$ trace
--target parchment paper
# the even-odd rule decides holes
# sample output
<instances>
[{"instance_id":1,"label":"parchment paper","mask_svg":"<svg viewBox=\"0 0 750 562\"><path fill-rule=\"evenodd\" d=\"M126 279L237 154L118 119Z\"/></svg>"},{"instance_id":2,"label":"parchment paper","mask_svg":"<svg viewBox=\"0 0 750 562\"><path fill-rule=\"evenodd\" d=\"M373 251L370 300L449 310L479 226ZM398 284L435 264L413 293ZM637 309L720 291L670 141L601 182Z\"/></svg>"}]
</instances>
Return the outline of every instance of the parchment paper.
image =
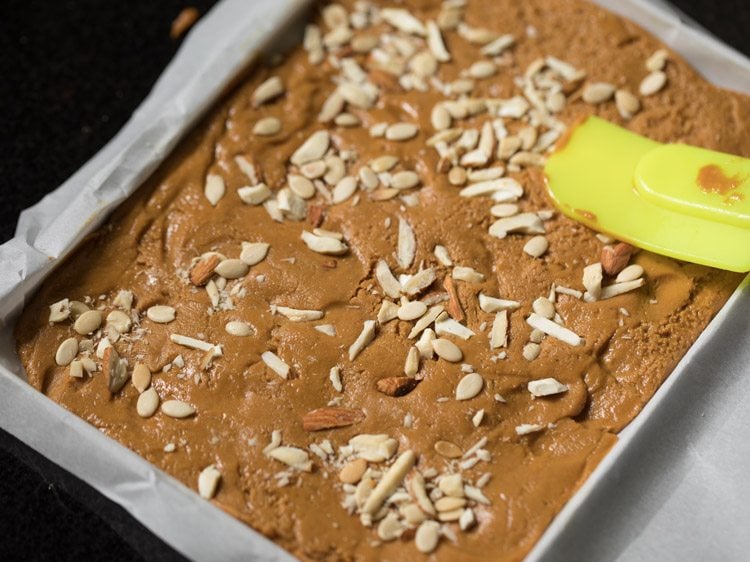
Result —
<instances>
[{"instance_id":1,"label":"parchment paper","mask_svg":"<svg viewBox=\"0 0 750 562\"><path fill-rule=\"evenodd\" d=\"M288 554L156 468L27 385L13 345L12 326L23 302L55 264L149 176L181 137L271 38L290 28L292 17L304 9L305 0L223 0L195 27L150 94L120 133L68 181L21 215L15 237L0 248L0 426L127 509L147 527L179 551L195 560L292 560ZM745 473L750 464L750 441L745 437L750 423L750 284L747 279L636 420L620 436L621 440L557 518L530 555L529 560L685 560L746 559L750 546L750 483ZM682 55L707 78L717 84L750 94L750 61L681 19L669 5L657 0L598 0L599 4L640 24Z\"/></svg>"}]
</instances>

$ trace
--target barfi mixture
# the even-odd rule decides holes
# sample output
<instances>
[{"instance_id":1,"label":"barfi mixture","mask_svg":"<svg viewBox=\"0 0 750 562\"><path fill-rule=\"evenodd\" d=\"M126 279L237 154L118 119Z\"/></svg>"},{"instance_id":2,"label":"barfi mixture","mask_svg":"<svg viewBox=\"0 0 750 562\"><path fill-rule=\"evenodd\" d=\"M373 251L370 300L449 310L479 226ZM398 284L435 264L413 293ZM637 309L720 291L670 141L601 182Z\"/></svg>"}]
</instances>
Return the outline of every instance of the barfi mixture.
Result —
<instances>
[{"instance_id":1,"label":"barfi mixture","mask_svg":"<svg viewBox=\"0 0 750 562\"><path fill-rule=\"evenodd\" d=\"M357 1L317 6L299 48L254 68L188 137L151 178L55 271L28 304L16 327L19 354L31 385L303 560L520 560L615 442L617 433L634 418L737 286L741 276L638 251L564 217L550 205L542 169L546 157L576 119L595 114L662 142L683 142L750 157L750 98L715 88L637 26L581 0L410 0L398 3Z\"/></svg>"}]
</instances>

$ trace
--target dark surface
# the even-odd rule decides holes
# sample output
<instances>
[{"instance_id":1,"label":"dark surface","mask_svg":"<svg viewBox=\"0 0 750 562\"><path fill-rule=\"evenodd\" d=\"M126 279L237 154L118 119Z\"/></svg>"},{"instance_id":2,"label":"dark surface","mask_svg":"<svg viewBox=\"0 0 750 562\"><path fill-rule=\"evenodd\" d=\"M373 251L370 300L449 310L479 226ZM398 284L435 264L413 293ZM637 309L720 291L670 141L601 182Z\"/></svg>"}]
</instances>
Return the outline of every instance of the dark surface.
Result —
<instances>
[{"instance_id":1,"label":"dark surface","mask_svg":"<svg viewBox=\"0 0 750 562\"><path fill-rule=\"evenodd\" d=\"M128 2L105 2L101 0L4 0L0 1L0 199L0 242L12 237L19 211L29 206L67 179L118 131L145 96L180 44L168 37L171 21L184 6L193 5L204 14L214 2L210 0L132 0ZM0 560L175 560L181 558L116 505L0 429ZM673 0L673 4L735 48L750 54L750 2L746 0Z\"/></svg>"}]
</instances>

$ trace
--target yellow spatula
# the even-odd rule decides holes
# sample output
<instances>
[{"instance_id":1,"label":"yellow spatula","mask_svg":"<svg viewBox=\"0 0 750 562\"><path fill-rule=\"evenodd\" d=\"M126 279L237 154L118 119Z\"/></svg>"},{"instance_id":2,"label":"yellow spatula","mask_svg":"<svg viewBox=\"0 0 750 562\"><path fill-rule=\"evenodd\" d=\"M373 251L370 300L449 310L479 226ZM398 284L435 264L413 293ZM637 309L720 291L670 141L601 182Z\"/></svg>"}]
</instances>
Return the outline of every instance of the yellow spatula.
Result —
<instances>
[{"instance_id":1,"label":"yellow spatula","mask_svg":"<svg viewBox=\"0 0 750 562\"><path fill-rule=\"evenodd\" d=\"M597 230L644 249L683 260L738 272L750 271L750 159L680 144L660 144L596 117L590 117L574 127L549 158L545 168L548 189L555 203L564 214Z\"/></svg>"}]
</instances>

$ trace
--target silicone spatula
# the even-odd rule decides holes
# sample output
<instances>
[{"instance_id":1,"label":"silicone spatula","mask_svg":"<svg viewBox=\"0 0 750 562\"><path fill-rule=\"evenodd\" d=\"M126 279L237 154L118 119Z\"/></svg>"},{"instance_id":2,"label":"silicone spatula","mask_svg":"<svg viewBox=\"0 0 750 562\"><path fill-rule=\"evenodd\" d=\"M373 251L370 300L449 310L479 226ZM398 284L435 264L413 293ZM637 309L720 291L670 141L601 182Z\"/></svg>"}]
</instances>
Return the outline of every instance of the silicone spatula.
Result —
<instances>
[{"instance_id":1,"label":"silicone spatula","mask_svg":"<svg viewBox=\"0 0 750 562\"><path fill-rule=\"evenodd\" d=\"M549 158L544 168L548 189L555 203L564 214L594 229L641 248L678 259L738 272L750 272L750 159L681 144L661 144L596 117L588 117L573 128Z\"/></svg>"}]
</instances>

